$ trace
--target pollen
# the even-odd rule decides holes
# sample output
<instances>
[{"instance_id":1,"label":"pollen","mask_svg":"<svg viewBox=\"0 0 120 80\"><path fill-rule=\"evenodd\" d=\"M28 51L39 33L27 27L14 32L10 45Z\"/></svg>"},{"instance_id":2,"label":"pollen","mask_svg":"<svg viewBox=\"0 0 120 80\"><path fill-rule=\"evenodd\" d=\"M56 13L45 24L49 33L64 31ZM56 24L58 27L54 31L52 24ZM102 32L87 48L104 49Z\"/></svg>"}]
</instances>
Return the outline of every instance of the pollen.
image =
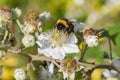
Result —
<instances>
[{"instance_id":1,"label":"pollen","mask_svg":"<svg viewBox=\"0 0 120 80\"><path fill-rule=\"evenodd\" d=\"M66 66L67 68L71 67L71 63L69 61Z\"/></svg>"},{"instance_id":2,"label":"pollen","mask_svg":"<svg viewBox=\"0 0 120 80\"><path fill-rule=\"evenodd\" d=\"M61 35L59 33L55 33L57 34L53 35L53 39L56 40L56 41L61 39Z\"/></svg>"}]
</instances>

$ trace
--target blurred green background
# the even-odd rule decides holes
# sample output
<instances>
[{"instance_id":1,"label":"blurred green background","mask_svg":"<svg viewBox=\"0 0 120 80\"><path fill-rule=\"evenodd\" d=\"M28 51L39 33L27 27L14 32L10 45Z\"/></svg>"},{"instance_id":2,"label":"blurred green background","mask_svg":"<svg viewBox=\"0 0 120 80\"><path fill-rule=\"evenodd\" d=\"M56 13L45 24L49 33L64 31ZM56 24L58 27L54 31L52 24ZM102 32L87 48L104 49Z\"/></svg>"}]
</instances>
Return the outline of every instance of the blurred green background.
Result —
<instances>
[{"instance_id":1,"label":"blurred green background","mask_svg":"<svg viewBox=\"0 0 120 80\"><path fill-rule=\"evenodd\" d=\"M22 15L23 15L28 11L31 9L35 9L39 11L39 12L43 12L46 11L50 12L52 16L52 20L49 26L54 26L55 22L60 18L64 17L69 18L74 18L78 20L80 22L85 22L86 25L90 27L100 27L100 28L113 25L119 23L120 19L120 1L118 0L58 0L60 1L54 0L1 0L0 3L0 7L4 6L8 6L12 8L18 7L19 8L22 10Z\"/></svg>"},{"instance_id":2,"label":"blurred green background","mask_svg":"<svg viewBox=\"0 0 120 80\"><path fill-rule=\"evenodd\" d=\"M109 30L110 35L112 44L112 50L114 58L119 57L120 55L120 0L0 0L0 7L7 6L11 7L12 8L18 7L19 8L23 11L22 12L21 22L23 22L23 18L27 11L28 11L31 9L35 9L39 11L41 13L45 11L50 12L52 17L52 19L50 22L46 23L45 29L48 29L54 27L55 24L58 19L61 18L65 17L68 18L73 18L77 20L78 22L82 22L85 23L86 27L84 28L89 28L91 27L96 29L100 29L105 28L108 30ZM109 53L109 49L108 44L106 38L104 38L100 40L100 43L98 47L94 48L88 49L85 56L85 59L89 61L90 60L91 60L95 61L99 63L103 63L103 52L105 51ZM38 64L37 61L36 63ZM19 60L18 58L17 60Z\"/></svg>"}]
</instances>

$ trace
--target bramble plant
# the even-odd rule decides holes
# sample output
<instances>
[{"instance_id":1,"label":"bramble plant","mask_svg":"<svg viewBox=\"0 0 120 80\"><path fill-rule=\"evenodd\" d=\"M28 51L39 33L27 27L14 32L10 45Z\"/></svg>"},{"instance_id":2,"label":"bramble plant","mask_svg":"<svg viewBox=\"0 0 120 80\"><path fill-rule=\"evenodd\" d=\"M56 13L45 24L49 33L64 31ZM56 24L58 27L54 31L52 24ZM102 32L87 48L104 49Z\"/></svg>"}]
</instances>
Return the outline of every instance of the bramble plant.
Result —
<instances>
[{"instance_id":1,"label":"bramble plant","mask_svg":"<svg viewBox=\"0 0 120 80\"><path fill-rule=\"evenodd\" d=\"M7 7L4 7L0 8L0 68L1 70L0 75L0 79L5 80L15 80L13 79L20 80L33 80L33 79L30 74L37 75L35 79L38 80L57 80L55 79L62 80L90 80L92 77L92 73L97 69L102 69L102 75L104 75L100 77L109 80L118 80L120 77L120 60L113 57L112 53L112 46L110 38L109 29L100 29L86 28L84 23L80 23L76 21L78 20L63 18L58 20L55 25L53 25L52 29L43 30L43 29L47 23L52 21L52 17L49 12L47 12L39 13L37 10L33 9L27 12L23 19L24 20L20 22L22 11L18 8L11 9ZM94 47L96 51L91 55L94 55L94 53L100 54L101 53L97 52L96 47L100 46L101 42L102 39L106 39L108 43L109 52L103 51L104 52L101 57L100 59L103 60L101 63L90 60L86 58L87 56L91 59L91 56L85 54L89 53L87 49L94 49ZM12 78L8 78L4 75L8 73L9 74L10 72ZM7 71L7 73L5 73L5 68L8 68L12 70L12 72Z\"/></svg>"}]
</instances>

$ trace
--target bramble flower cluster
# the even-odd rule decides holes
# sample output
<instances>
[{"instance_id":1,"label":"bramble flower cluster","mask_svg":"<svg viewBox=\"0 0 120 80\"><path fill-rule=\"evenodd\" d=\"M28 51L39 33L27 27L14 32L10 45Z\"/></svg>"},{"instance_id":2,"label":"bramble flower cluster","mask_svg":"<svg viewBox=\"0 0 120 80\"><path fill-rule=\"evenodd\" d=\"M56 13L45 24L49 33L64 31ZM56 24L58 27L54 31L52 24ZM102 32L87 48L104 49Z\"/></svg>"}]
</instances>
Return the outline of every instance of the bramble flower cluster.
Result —
<instances>
[{"instance_id":1,"label":"bramble flower cluster","mask_svg":"<svg viewBox=\"0 0 120 80\"><path fill-rule=\"evenodd\" d=\"M12 14L11 10L7 7L2 7L4 8L0 8L0 27L4 27L2 26L6 27L6 23L7 24L11 25L12 22L11 17L12 19Z\"/></svg>"},{"instance_id":2,"label":"bramble flower cluster","mask_svg":"<svg viewBox=\"0 0 120 80\"><path fill-rule=\"evenodd\" d=\"M53 21L51 20L52 18L50 12L47 12L39 13L39 11L32 9L26 13L22 19L23 24L19 20L22 14L22 12L19 8L15 8L11 9L7 7L2 7L4 8L0 8L0 35L2 39L0 37L0 60L3 60L3 57L9 53L13 53L15 56L14 52L15 53L23 54L21 55L27 57L28 60L25 62L29 62L28 63L26 67L26 72L21 68L19 68L15 66L14 77L17 80L25 80L28 75L27 73L30 67L34 68L33 70L35 70L35 68L33 64L32 63L33 60L37 60L44 61L50 64L40 65L44 69L48 68L48 72L47 70L45 73L46 75L49 71L52 75L56 74L55 71L63 73L63 78L69 80L75 80L75 78L76 72L80 71L82 75L81 78L82 79L90 78L91 75L94 70L98 68L109 68L108 70L106 69L103 72L104 77L108 80L110 80L111 79L107 77L112 77L110 78L116 77L119 71L120 73L119 65L115 65L120 62L118 59L114 66L114 64L110 64L113 62L112 57L111 48L111 44L108 36L105 37L107 37L109 41L110 53L111 59L107 54L107 58L112 62L108 64L110 65L102 65L94 63L88 62L86 62L83 58L86 52L86 49L91 48L93 48L99 45L98 41L100 37L99 33L103 32L108 34L109 33L105 30L96 30L92 28L86 29L84 28L86 24L77 22L77 20L73 19L62 18L57 20L55 26L51 26L52 28L48 30L43 30L44 27L47 27L43 24L47 24L48 21ZM30 49L32 49L30 48L37 50L37 54L33 55L23 51L27 50L26 51ZM82 44L80 43L84 43L81 49L78 47ZM0 66L4 67L4 65L0 63ZM113 71L115 74L115 76L112 76ZM6 60L5 57L4 60Z\"/></svg>"}]
</instances>

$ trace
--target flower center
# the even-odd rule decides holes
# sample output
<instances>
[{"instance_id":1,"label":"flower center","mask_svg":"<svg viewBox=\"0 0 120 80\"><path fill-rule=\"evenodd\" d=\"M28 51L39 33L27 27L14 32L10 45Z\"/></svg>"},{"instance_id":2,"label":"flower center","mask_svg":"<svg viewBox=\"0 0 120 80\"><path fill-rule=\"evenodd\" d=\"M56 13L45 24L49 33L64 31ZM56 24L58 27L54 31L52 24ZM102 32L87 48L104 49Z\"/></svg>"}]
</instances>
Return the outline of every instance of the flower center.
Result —
<instances>
[{"instance_id":1,"label":"flower center","mask_svg":"<svg viewBox=\"0 0 120 80\"><path fill-rule=\"evenodd\" d=\"M58 33L57 33L53 35L53 39L56 41L61 40L61 35Z\"/></svg>"},{"instance_id":2,"label":"flower center","mask_svg":"<svg viewBox=\"0 0 120 80\"><path fill-rule=\"evenodd\" d=\"M66 66L67 68L71 67L71 63L69 62L67 62Z\"/></svg>"},{"instance_id":3,"label":"flower center","mask_svg":"<svg viewBox=\"0 0 120 80\"><path fill-rule=\"evenodd\" d=\"M29 18L33 19L36 18L36 15L32 14L29 14Z\"/></svg>"}]
</instances>

